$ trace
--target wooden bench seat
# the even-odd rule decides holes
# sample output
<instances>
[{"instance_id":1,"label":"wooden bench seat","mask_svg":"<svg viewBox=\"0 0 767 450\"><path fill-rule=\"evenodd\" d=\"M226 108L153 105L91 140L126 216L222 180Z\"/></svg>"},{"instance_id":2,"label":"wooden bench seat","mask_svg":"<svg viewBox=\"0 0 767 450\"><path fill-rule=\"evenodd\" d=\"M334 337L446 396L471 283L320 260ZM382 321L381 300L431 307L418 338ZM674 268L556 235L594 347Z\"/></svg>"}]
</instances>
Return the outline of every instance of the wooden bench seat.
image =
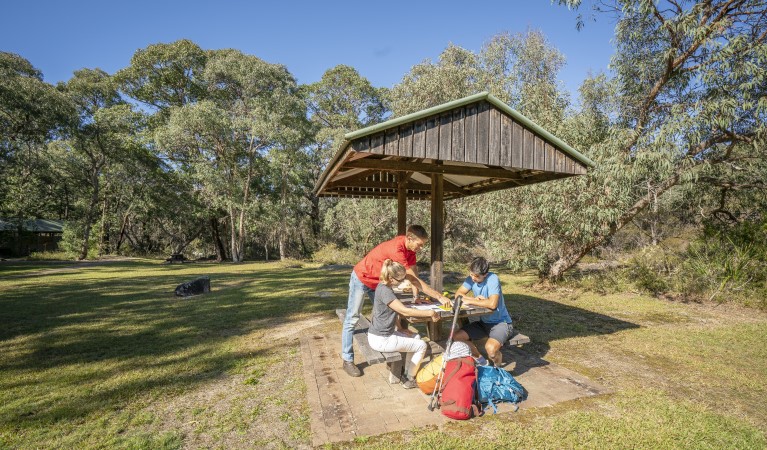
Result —
<instances>
[{"instance_id":1,"label":"wooden bench seat","mask_svg":"<svg viewBox=\"0 0 767 450\"><path fill-rule=\"evenodd\" d=\"M399 352L378 352L370 347L367 336L370 323L367 318L361 315L354 330L353 339L365 360L370 365L382 363L386 363L389 371L389 383L394 384L399 383L403 368L403 355ZM346 309L336 309L336 313L342 323L345 319Z\"/></svg>"}]
</instances>

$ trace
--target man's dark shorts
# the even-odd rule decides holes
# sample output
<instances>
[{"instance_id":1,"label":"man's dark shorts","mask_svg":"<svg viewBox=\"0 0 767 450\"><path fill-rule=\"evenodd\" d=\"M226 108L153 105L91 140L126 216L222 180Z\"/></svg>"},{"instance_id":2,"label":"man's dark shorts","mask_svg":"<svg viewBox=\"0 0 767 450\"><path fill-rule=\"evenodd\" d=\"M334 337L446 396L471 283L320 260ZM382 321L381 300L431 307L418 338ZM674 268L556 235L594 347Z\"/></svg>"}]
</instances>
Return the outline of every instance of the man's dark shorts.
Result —
<instances>
[{"instance_id":1,"label":"man's dark shorts","mask_svg":"<svg viewBox=\"0 0 767 450\"><path fill-rule=\"evenodd\" d=\"M481 321L479 321L470 323L461 329L466 332L472 341L482 339L489 336L502 344L506 342L513 334L512 324L503 322L495 324L487 324Z\"/></svg>"}]
</instances>

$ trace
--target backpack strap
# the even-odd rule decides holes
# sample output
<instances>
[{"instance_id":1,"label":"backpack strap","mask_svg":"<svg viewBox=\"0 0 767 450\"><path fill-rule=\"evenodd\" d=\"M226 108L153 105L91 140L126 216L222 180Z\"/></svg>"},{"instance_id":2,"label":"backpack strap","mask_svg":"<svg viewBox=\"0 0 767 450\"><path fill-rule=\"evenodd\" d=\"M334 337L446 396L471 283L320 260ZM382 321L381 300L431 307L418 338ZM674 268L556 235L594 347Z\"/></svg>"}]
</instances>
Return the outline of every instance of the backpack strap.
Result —
<instances>
[{"instance_id":1,"label":"backpack strap","mask_svg":"<svg viewBox=\"0 0 767 450\"><path fill-rule=\"evenodd\" d=\"M444 411L454 411L459 412L465 414L469 417L473 417L475 416L474 412L477 411L473 405L469 408L461 407L455 404L455 400L450 400L441 403L440 408Z\"/></svg>"},{"instance_id":2,"label":"backpack strap","mask_svg":"<svg viewBox=\"0 0 767 450\"><path fill-rule=\"evenodd\" d=\"M480 417L484 415L484 409L482 404L479 398L479 389L478 374L478 370L475 364L475 374L476 378L473 386L474 388L474 394L473 398L472 407L474 417Z\"/></svg>"},{"instance_id":3,"label":"backpack strap","mask_svg":"<svg viewBox=\"0 0 767 450\"><path fill-rule=\"evenodd\" d=\"M443 382L442 384L443 388L447 385L454 375L459 371L463 364L463 360L458 360L458 364L457 364L452 372L447 377Z\"/></svg>"}]
</instances>

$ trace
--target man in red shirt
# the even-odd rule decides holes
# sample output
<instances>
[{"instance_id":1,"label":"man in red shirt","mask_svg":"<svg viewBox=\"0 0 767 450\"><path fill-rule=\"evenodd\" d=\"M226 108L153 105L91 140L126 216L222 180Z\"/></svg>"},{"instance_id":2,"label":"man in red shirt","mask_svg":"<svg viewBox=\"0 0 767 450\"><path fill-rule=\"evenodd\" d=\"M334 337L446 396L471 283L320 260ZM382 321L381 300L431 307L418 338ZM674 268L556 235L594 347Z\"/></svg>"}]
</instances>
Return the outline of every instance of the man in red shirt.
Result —
<instances>
[{"instance_id":1,"label":"man in red shirt","mask_svg":"<svg viewBox=\"0 0 767 450\"><path fill-rule=\"evenodd\" d=\"M414 268L416 264L416 252L422 249L428 239L428 235L423 227L419 225L410 225L405 236L398 236L375 247L354 267L350 279L348 304L342 332L342 355L344 371L351 376L355 377L363 375L358 366L354 365L353 340L353 332L358 321L364 302L365 293L373 302L375 290L380 281L380 274L383 263L386 259L390 259L403 265L406 269L407 277L413 287L413 296L417 299L418 292L422 291L429 296L437 299L443 304L450 304L450 299L445 297L418 278Z\"/></svg>"}]
</instances>

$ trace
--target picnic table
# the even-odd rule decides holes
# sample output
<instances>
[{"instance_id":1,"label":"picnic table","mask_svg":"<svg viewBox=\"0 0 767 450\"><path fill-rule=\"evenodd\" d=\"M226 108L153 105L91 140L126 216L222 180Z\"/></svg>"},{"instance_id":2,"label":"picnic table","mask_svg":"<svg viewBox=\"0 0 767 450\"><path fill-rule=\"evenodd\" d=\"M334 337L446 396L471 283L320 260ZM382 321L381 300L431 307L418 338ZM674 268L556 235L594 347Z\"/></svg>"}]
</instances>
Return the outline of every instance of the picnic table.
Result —
<instances>
[{"instance_id":1,"label":"picnic table","mask_svg":"<svg viewBox=\"0 0 767 450\"><path fill-rule=\"evenodd\" d=\"M361 352L361 356L370 365L381 363L386 363L389 373L389 382L393 384L399 383L403 368L403 352L379 352L370 348L367 336L370 325L369 319L361 315L353 334L353 338ZM451 323L453 318L453 309L437 309L441 319L437 322L433 322L430 318L410 317L405 318L411 323L425 323L433 354L444 351L444 347L441 342L444 338L442 334L442 323ZM458 316L459 320L466 320L471 317L492 313L491 309L464 304ZM407 307L425 307L426 304L417 305L413 303L413 295L395 289L395 294ZM516 332L507 342L508 345L516 346L531 342L528 337ZM343 323L346 313L346 309L336 309L337 318ZM432 306L439 304L436 300L432 300Z\"/></svg>"},{"instance_id":2,"label":"picnic table","mask_svg":"<svg viewBox=\"0 0 767 450\"><path fill-rule=\"evenodd\" d=\"M395 290L395 294L399 300L409 308L420 309L434 309L440 314L440 320L434 323L430 318L416 317L407 317L406 320L411 323L426 323L427 335L431 341L439 341L443 339L442 324L446 322L450 324L453 318L453 313L452 308L443 309L439 307L439 302L428 298L423 298L419 295L420 304L416 304L413 300L412 293L400 292ZM493 311L487 308L467 305L462 305L461 310L458 317L459 321L464 321L471 317L479 316L492 313Z\"/></svg>"},{"instance_id":3,"label":"picnic table","mask_svg":"<svg viewBox=\"0 0 767 450\"><path fill-rule=\"evenodd\" d=\"M440 314L440 320L434 323L430 318L414 317L407 317L406 320L411 323L426 323L427 335L431 341L436 342L445 339L443 332L443 323L448 323L448 328L451 323L454 315L451 308L444 309L438 307L439 303L435 300L428 299L421 299L419 294L419 301L426 302L419 304L414 303L412 293L395 290L395 294L399 300L408 307L413 308L424 309L429 308L434 309ZM492 309L471 305L462 305L458 317L459 324L455 325L458 327L463 323L473 317L477 317L493 313ZM508 341L508 345L520 345L531 341L528 337L519 333L515 333Z\"/></svg>"}]
</instances>

